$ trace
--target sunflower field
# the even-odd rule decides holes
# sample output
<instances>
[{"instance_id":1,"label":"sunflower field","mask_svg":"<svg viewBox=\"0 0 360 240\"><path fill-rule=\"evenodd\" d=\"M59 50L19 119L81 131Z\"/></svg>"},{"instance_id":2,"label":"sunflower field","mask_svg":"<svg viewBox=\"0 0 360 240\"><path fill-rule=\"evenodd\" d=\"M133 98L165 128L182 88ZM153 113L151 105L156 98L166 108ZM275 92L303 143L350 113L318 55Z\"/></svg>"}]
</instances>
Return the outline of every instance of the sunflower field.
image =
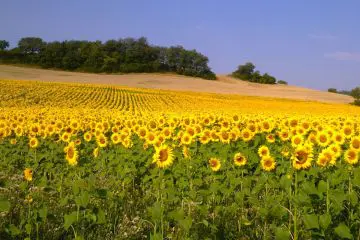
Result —
<instances>
[{"instance_id":1,"label":"sunflower field","mask_svg":"<svg viewBox=\"0 0 360 240\"><path fill-rule=\"evenodd\" d=\"M52 83L29 81L0 80L0 239L202 239L360 239L360 109L349 105L230 95L210 94L70 83Z\"/></svg>"}]
</instances>

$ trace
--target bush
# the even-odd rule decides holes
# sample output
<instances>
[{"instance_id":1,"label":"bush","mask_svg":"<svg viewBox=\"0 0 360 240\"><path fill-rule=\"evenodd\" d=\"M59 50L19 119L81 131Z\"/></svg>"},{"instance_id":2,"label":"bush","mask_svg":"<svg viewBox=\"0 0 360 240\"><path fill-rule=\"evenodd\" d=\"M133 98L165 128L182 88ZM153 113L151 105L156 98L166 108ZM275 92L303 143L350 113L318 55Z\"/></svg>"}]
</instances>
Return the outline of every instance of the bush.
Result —
<instances>
[{"instance_id":1,"label":"bush","mask_svg":"<svg viewBox=\"0 0 360 240\"><path fill-rule=\"evenodd\" d=\"M356 99L356 101L355 99L353 104L357 106L360 106L360 99Z\"/></svg>"},{"instance_id":2,"label":"bush","mask_svg":"<svg viewBox=\"0 0 360 240\"><path fill-rule=\"evenodd\" d=\"M279 80L278 79L277 84L288 85L288 82L287 82L283 80Z\"/></svg>"},{"instance_id":3,"label":"bush","mask_svg":"<svg viewBox=\"0 0 360 240\"><path fill-rule=\"evenodd\" d=\"M328 91L329 92L333 93L337 93L337 89L333 88L329 88Z\"/></svg>"}]
</instances>

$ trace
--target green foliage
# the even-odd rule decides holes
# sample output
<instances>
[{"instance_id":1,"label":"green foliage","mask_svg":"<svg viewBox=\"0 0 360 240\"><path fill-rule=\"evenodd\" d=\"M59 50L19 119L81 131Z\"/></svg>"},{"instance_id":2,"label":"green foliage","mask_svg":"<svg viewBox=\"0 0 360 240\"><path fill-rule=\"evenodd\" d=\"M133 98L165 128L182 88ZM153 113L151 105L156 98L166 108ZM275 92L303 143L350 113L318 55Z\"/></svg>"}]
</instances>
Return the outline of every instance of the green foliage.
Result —
<instances>
[{"instance_id":1,"label":"green foliage","mask_svg":"<svg viewBox=\"0 0 360 240\"><path fill-rule=\"evenodd\" d=\"M255 70L255 66L252 62L247 62L246 64L238 66L237 70L232 73L232 76L239 79L246 81L267 84L275 84L276 82L276 78L272 76L267 73L261 75L259 71L253 71ZM284 81L282 81L283 85L284 83L288 84Z\"/></svg>"},{"instance_id":2,"label":"green foliage","mask_svg":"<svg viewBox=\"0 0 360 240\"><path fill-rule=\"evenodd\" d=\"M270 145L272 153L277 160L277 169L272 172L264 172L259 165L259 158L256 151L260 145L267 144L264 136L258 135L250 142L236 141L226 145L219 142L211 142L207 144L192 143L189 147L191 159L184 159L181 148L174 148L175 163L167 169L160 169L150 163L154 150L151 146L144 151L142 140L135 136L131 139L135 145L130 149L120 146L109 146L105 149L101 149L98 157L94 159L92 152L96 145L95 139L81 146L81 156L77 167L68 166L64 158L63 148L65 144L60 142L55 144L52 139L42 139L43 145L35 151L29 150L27 137L18 138L18 148L10 147L9 140L4 140L0 146L1 159L0 166L0 181L4 192L0 201L0 214L5 217L0 218L0 236L5 239L17 238L42 239L161 239L167 237L173 239L224 239L291 239L296 230L297 239L350 239L358 234L360 207L356 197L359 193L360 173L359 169L354 169L352 173L342 159L336 166L323 169L314 166L310 169L296 172L289 167L289 159L285 159L280 153L283 146L279 144ZM231 152L244 152L249 162L243 167L234 166ZM218 156L222 164L220 172L211 172L205 159ZM33 182L24 182L22 171L26 166L35 169ZM33 199L31 203L25 201L30 194Z\"/></svg>"},{"instance_id":3,"label":"green foliage","mask_svg":"<svg viewBox=\"0 0 360 240\"><path fill-rule=\"evenodd\" d=\"M9 47L10 46L8 41L4 40L0 40L0 50L2 51Z\"/></svg>"},{"instance_id":4,"label":"green foliage","mask_svg":"<svg viewBox=\"0 0 360 240\"><path fill-rule=\"evenodd\" d=\"M120 72L124 73L159 72L174 72L180 74L213 80L217 77L211 70L208 65L208 58L195 50L186 50L181 46L177 46L168 48L155 46L149 44L146 38L142 37L138 39L128 38L116 40L110 40L103 43L99 41L67 41L59 42L57 41L45 43L41 38L27 37L20 40L17 48L0 53L0 60L6 62L28 64L37 64L44 68L52 68L75 71L76 70L90 72L102 72L113 73Z\"/></svg>"},{"instance_id":5,"label":"green foliage","mask_svg":"<svg viewBox=\"0 0 360 240\"><path fill-rule=\"evenodd\" d=\"M338 92L337 89L333 88L329 88L328 91L328 92L337 93Z\"/></svg>"},{"instance_id":6,"label":"green foliage","mask_svg":"<svg viewBox=\"0 0 360 240\"><path fill-rule=\"evenodd\" d=\"M288 82L283 80L279 80L278 79L277 84L288 85Z\"/></svg>"},{"instance_id":7,"label":"green foliage","mask_svg":"<svg viewBox=\"0 0 360 240\"><path fill-rule=\"evenodd\" d=\"M351 96L355 98L356 100L360 100L360 87L357 87L351 90Z\"/></svg>"}]
</instances>

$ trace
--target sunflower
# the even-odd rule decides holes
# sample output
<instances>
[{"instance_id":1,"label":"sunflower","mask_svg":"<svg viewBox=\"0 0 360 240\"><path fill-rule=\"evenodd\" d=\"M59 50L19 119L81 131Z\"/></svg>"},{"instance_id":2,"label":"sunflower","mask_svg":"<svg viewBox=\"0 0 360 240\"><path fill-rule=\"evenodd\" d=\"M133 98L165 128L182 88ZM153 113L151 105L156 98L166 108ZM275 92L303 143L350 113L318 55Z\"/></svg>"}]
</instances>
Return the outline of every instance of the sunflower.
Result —
<instances>
[{"instance_id":1,"label":"sunflower","mask_svg":"<svg viewBox=\"0 0 360 240\"><path fill-rule=\"evenodd\" d=\"M162 131L162 135L163 135L165 139L170 139L172 135L172 132L170 128L169 127L165 127Z\"/></svg>"},{"instance_id":2,"label":"sunflower","mask_svg":"<svg viewBox=\"0 0 360 240\"><path fill-rule=\"evenodd\" d=\"M329 148L325 149L320 153L318 157L317 164L323 167L327 166L329 164L334 165L336 164L336 160L335 153L329 149L327 149Z\"/></svg>"},{"instance_id":3,"label":"sunflower","mask_svg":"<svg viewBox=\"0 0 360 240\"><path fill-rule=\"evenodd\" d=\"M309 151L309 149L303 146L298 146L295 150L292 157L293 165L294 168L298 170L302 169L306 169L310 167L313 159L313 155L311 151Z\"/></svg>"},{"instance_id":4,"label":"sunflower","mask_svg":"<svg viewBox=\"0 0 360 240\"><path fill-rule=\"evenodd\" d=\"M284 147L281 152L281 154L282 156L287 158L289 156L290 152L288 148L286 147Z\"/></svg>"},{"instance_id":5,"label":"sunflower","mask_svg":"<svg viewBox=\"0 0 360 240\"><path fill-rule=\"evenodd\" d=\"M354 150L359 152L360 150L360 137L356 136L358 137L353 137L350 142L350 148Z\"/></svg>"},{"instance_id":6,"label":"sunflower","mask_svg":"<svg viewBox=\"0 0 360 240\"><path fill-rule=\"evenodd\" d=\"M288 131L284 130L283 130L277 134L280 136L278 137L282 140L280 141L285 141L289 140L290 136L290 133Z\"/></svg>"},{"instance_id":7,"label":"sunflower","mask_svg":"<svg viewBox=\"0 0 360 240\"><path fill-rule=\"evenodd\" d=\"M147 128L144 127L140 127L137 132L139 137L142 139L145 139L147 135Z\"/></svg>"},{"instance_id":8,"label":"sunflower","mask_svg":"<svg viewBox=\"0 0 360 240\"><path fill-rule=\"evenodd\" d=\"M241 153L236 153L234 156L234 164L237 166L244 166L247 162L247 158Z\"/></svg>"},{"instance_id":9,"label":"sunflower","mask_svg":"<svg viewBox=\"0 0 360 240\"><path fill-rule=\"evenodd\" d=\"M344 138L343 134L339 133L335 133L332 138L332 140L336 143L340 145L344 144L345 140L345 136Z\"/></svg>"},{"instance_id":10,"label":"sunflower","mask_svg":"<svg viewBox=\"0 0 360 240\"><path fill-rule=\"evenodd\" d=\"M357 151L352 149L348 149L344 154L344 158L346 162L352 165L356 164L357 163L359 159L359 158L358 154L359 155Z\"/></svg>"},{"instance_id":11,"label":"sunflower","mask_svg":"<svg viewBox=\"0 0 360 240\"><path fill-rule=\"evenodd\" d=\"M328 146L331 140L330 136L329 136L327 131L321 131L323 132L319 132L316 137L318 145L323 146L321 147L325 147Z\"/></svg>"},{"instance_id":12,"label":"sunflower","mask_svg":"<svg viewBox=\"0 0 360 240\"><path fill-rule=\"evenodd\" d=\"M291 140L292 146L295 148L298 146L303 144L304 140L302 135L296 135L292 137Z\"/></svg>"},{"instance_id":13,"label":"sunflower","mask_svg":"<svg viewBox=\"0 0 360 240\"><path fill-rule=\"evenodd\" d=\"M192 137L187 133L184 133L181 138L181 144L186 145L190 145L192 141Z\"/></svg>"},{"instance_id":14,"label":"sunflower","mask_svg":"<svg viewBox=\"0 0 360 240\"><path fill-rule=\"evenodd\" d=\"M26 181L32 181L33 177L33 172L30 168L26 168L23 172L24 173L24 177Z\"/></svg>"},{"instance_id":15,"label":"sunflower","mask_svg":"<svg viewBox=\"0 0 360 240\"><path fill-rule=\"evenodd\" d=\"M263 145L264 146L261 146L258 150L258 155L261 157L269 156L270 155L270 151L268 147Z\"/></svg>"},{"instance_id":16,"label":"sunflower","mask_svg":"<svg viewBox=\"0 0 360 240\"><path fill-rule=\"evenodd\" d=\"M326 167L329 162L329 160L327 156L321 153L320 153L316 162L319 166L324 167Z\"/></svg>"},{"instance_id":17,"label":"sunflower","mask_svg":"<svg viewBox=\"0 0 360 240\"><path fill-rule=\"evenodd\" d=\"M15 131L16 136L20 137L21 136L23 135L24 131L22 127L18 126L19 127L16 127L14 131Z\"/></svg>"},{"instance_id":18,"label":"sunflower","mask_svg":"<svg viewBox=\"0 0 360 240\"><path fill-rule=\"evenodd\" d=\"M16 145L17 141L16 138L11 138L10 141L11 146L12 145Z\"/></svg>"},{"instance_id":19,"label":"sunflower","mask_svg":"<svg viewBox=\"0 0 360 240\"><path fill-rule=\"evenodd\" d=\"M71 166L73 166L77 165L78 161L77 163L78 155L78 151L76 149L75 144L74 142L70 142L68 146L64 149L66 153L66 159Z\"/></svg>"},{"instance_id":20,"label":"sunflower","mask_svg":"<svg viewBox=\"0 0 360 240\"><path fill-rule=\"evenodd\" d=\"M93 151L93 155L96 159L99 155L99 147L98 147L94 149Z\"/></svg>"},{"instance_id":21,"label":"sunflower","mask_svg":"<svg viewBox=\"0 0 360 240\"><path fill-rule=\"evenodd\" d=\"M266 137L267 142L272 143L276 142L275 141L275 136L272 134L268 134Z\"/></svg>"},{"instance_id":22,"label":"sunflower","mask_svg":"<svg viewBox=\"0 0 360 240\"><path fill-rule=\"evenodd\" d=\"M86 132L84 135L84 139L86 142L90 142L92 138L92 133L90 132Z\"/></svg>"},{"instance_id":23,"label":"sunflower","mask_svg":"<svg viewBox=\"0 0 360 240\"><path fill-rule=\"evenodd\" d=\"M224 130L223 130L218 134L219 136L219 138L222 143L229 144L230 142L230 135L228 131Z\"/></svg>"},{"instance_id":24,"label":"sunflower","mask_svg":"<svg viewBox=\"0 0 360 240\"><path fill-rule=\"evenodd\" d=\"M155 144L157 139L155 133L151 131L148 131L145 138L147 143L151 145Z\"/></svg>"},{"instance_id":25,"label":"sunflower","mask_svg":"<svg viewBox=\"0 0 360 240\"><path fill-rule=\"evenodd\" d=\"M217 170L218 172L221 166L221 163L219 159L215 158L210 158L209 163L211 169L216 172Z\"/></svg>"},{"instance_id":26,"label":"sunflower","mask_svg":"<svg viewBox=\"0 0 360 240\"><path fill-rule=\"evenodd\" d=\"M133 146L133 142L132 142L130 137L128 137L126 138L121 141L122 145L126 148L131 148Z\"/></svg>"},{"instance_id":27,"label":"sunflower","mask_svg":"<svg viewBox=\"0 0 360 240\"><path fill-rule=\"evenodd\" d=\"M182 150L183 155L185 159L190 159L191 157L190 152L187 146L184 146Z\"/></svg>"},{"instance_id":28,"label":"sunflower","mask_svg":"<svg viewBox=\"0 0 360 240\"><path fill-rule=\"evenodd\" d=\"M37 138L33 137L31 138L30 138L29 142L29 146L32 148L37 148L39 144L39 142Z\"/></svg>"},{"instance_id":29,"label":"sunflower","mask_svg":"<svg viewBox=\"0 0 360 240\"><path fill-rule=\"evenodd\" d=\"M331 144L328 148L329 150L333 152L336 158L340 157L341 155L341 150L342 152L341 146L335 143Z\"/></svg>"},{"instance_id":30,"label":"sunflower","mask_svg":"<svg viewBox=\"0 0 360 240\"><path fill-rule=\"evenodd\" d=\"M156 151L154 155L153 156L153 163L156 163L159 168L165 168L171 165L173 162L174 156L173 158L172 148L168 147L166 144L155 149Z\"/></svg>"},{"instance_id":31,"label":"sunflower","mask_svg":"<svg viewBox=\"0 0 360 240\"><path fill-rule=\"evenodd\" d=\"M242 130L241 134L241 138L246 142L250 141L253 137L254 135L249 129L245 129L243 130Z\"/></svg>"},{"instance_id":32,"label":"sunflower","mask_svg":"<svg viewBox=\"0 0 360 240\"><path fill-rule=\"evenodd\" d=\"M350 126L345 126L341 131L345 138L348 139L349 139L353 136L354 132L352 127Z\"/></svg>"},{"instance_id":33,"label":"sunflower","mask_svg":"<svg viewBox=\"0 0 360 240\"><path fill-rule=\"evenodd\" d=\"M72 133L64 132L61 136L61 140L64 142L70 142L71 134Z\"/></svg>"},{"instance_id":34,"label":"sunflower","mask_svg":"<svg viewBox=\"0 0 360 240\"><path fill-rule=\"evenodd\" d=\"M311 132L307 138L307 141L313 144L316 144L317 143L316 136L314 132L312 132L312 134Z\"/></svg>"},{"instance_id":35,"label":"sunflower","mask_svg":"<svg viewBox=\"0 0 360 240\"><path fill-rule=\"evenodd\" d=\"M262 157L260 162L263 170L267 171L271 171L276 168L276 163L273 157L272 157L268 155L269 156L266 156Z\"/></svg>"},{"instance_id":36,"label":"sunflower","mask_svg":"<svg viewBox=\"0 0 360 240\"><path fill-rule=\"evenodd\" d=\"M216 130L212 130L210 133L210 139L215 142L218 142L219 140L219 136Z\"/></svg>"},{"instance_id":37,"label":"sunflower","mask_svg":"<svg viewBox=\"0 0 360 240\"><path fill-rule=\"evenodd\" d=\"M108 141L106 137L102 132L96 139L98 146L102 148L106 147L108 143Z\"/></svg>"},{"instance_id":38,"label":"sunflower","mask_svg":"<svg viewBox=\"0 0 360 240\"><path fill-rule=\"evenodd\" d=\"M200 143L202 144L206 144L210 141L210 137L205 134L202 134L199 138Z\"/></svg>"},{"instance_id":39,"label":"sunflower","mask_svg":"<svg viewBox=\"0 0 360 240\"><path fill-rule=\"evenodd\" d=\"M116 145L116 144L120 143L121 140L120 137L119 133L114 133L111 135L111 139L112 143Z\"/></svg>"}]
</instances>

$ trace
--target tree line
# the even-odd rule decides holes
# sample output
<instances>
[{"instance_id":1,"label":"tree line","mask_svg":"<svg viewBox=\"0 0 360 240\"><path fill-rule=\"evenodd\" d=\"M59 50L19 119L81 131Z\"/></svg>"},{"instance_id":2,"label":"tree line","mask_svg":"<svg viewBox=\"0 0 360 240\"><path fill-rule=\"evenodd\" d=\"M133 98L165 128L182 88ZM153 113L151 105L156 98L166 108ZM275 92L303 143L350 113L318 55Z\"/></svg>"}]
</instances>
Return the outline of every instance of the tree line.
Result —
<instances>
[{"instance_id":1,"label":"tree line","mask_svg":"<svg viewBox=\"0 0 360 240\"><path fill-rule=\"evenodd\" d=\"M112 73L172 72L184 75L198 77L206 79L216 79L216 75L213 73L208 65L208 58L195 50L187 50L180 46L162 47L149 44L146 38L142 37L137 39L131 38L127 38L115 40L109 40L105 42L97 41L60 41L46 42L37 37L25 37L20 40L15 48L9 49L9 43L4 40L0 40L0 61L4 63L16 63L38 65L44 68L51 68L74 71L79 71L99 73L103 72Z\"/></svg>"}]
</instances>

